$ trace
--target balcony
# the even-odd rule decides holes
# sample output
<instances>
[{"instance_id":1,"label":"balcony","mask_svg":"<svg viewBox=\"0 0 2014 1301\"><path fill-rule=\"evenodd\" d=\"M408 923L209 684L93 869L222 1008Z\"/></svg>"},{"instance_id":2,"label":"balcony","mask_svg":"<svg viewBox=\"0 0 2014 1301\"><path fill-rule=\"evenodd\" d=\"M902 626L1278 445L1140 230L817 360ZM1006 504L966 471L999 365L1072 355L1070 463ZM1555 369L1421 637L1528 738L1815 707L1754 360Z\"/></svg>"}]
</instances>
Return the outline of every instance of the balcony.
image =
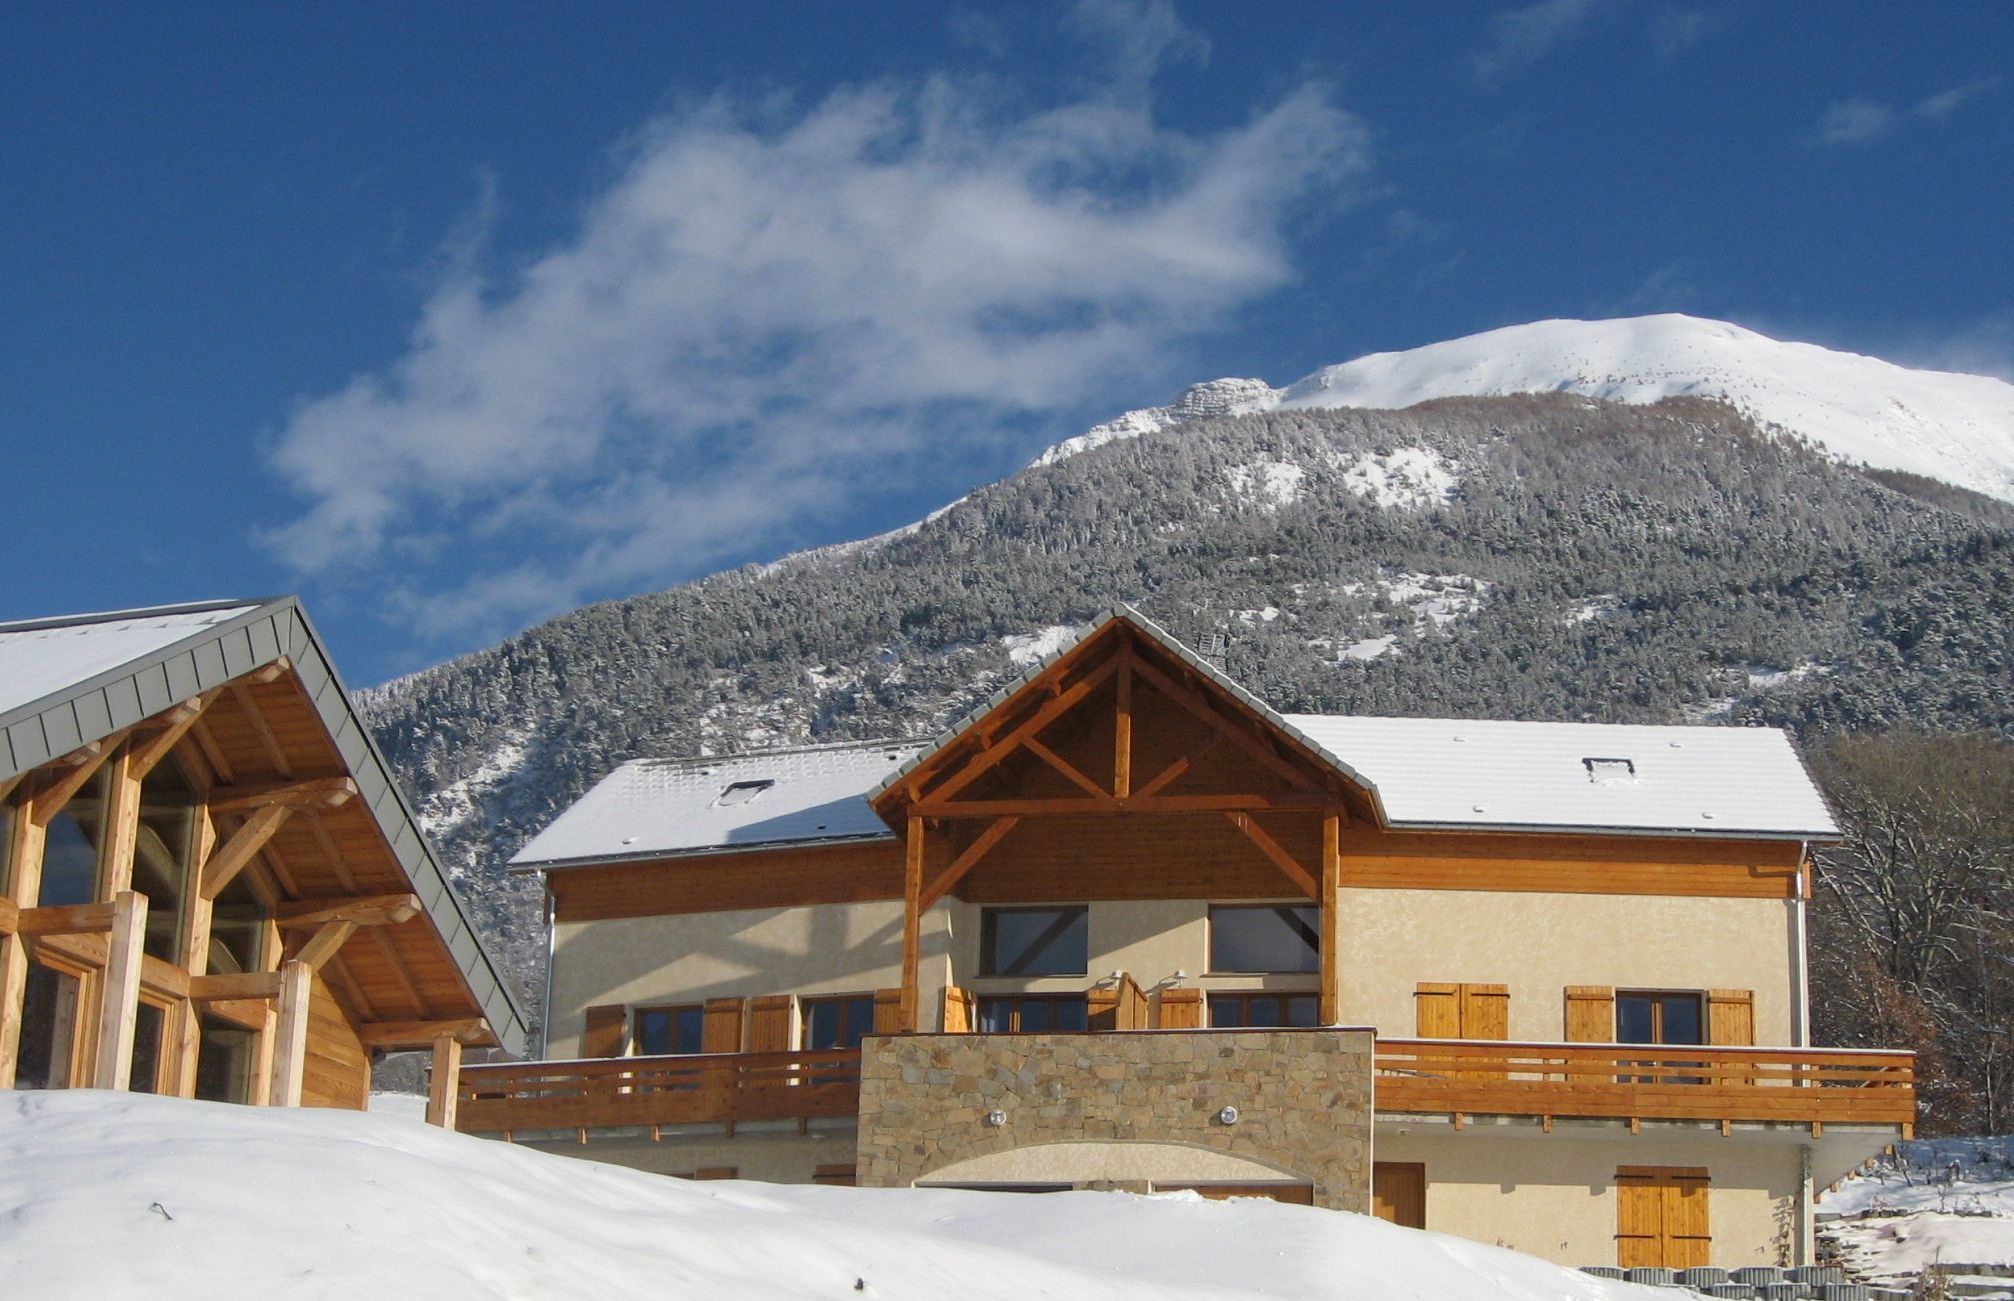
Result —
<instances>
[{"instance_id":1,"label":"balcony","mask_svg":"<svg viewBox=\"0 0 2014 1301\"><path fill-rule=\"evenodd\" d=\"M1379 1039L1373 1054L1375 1110L1380 1114L1441 1114L1463 1123L1468 1116L1709 1121L1723 1124L1769 1122L1809 1125L1817 1135L1825 1124L1899 1126L1908 1137L1915 1119L1914 1057L1909 1052L1770 1048L1682 1047ZM858 1049L469 1065L460 1072L457 1128L468 1132L502 1134L608 1128L716 1125L857 1117L862 1057ZM1170 1031L1092 1031L1073 1040Z\"/></svg>"},{"instance_id":2,"label":"balcony","mask_svg":"<svg viewBox=\"0 0 2014 1301\"><path fill-rule=\"evenodd\" d=\"M1825 1124L1896 1125L1909 1137L1916 1117L1913 1053L1864 1050L1512 1043L1379 1039L1374 1056L1376 1106L1380 1113L1451 1114L1458 1125L1470 1114L1644 1120L1793 1123L1810 1126L1816 1136Z\"/></svg>"},{"instance_id":3,"label":"balcony","mask_svg":"<svg viewBox=\"0 0 2014 1301\"><path fill-rule=\"evenodd\" d=\"M817 1051L642 1057L470 1065L460 1071L456 1127L463 1132L500 1134L507 1138L522 1132L706 1124L732 1127L739 1122L855 1118L859 1102L860 1054L858 1050Z\"/></svg>"}]
</instances>

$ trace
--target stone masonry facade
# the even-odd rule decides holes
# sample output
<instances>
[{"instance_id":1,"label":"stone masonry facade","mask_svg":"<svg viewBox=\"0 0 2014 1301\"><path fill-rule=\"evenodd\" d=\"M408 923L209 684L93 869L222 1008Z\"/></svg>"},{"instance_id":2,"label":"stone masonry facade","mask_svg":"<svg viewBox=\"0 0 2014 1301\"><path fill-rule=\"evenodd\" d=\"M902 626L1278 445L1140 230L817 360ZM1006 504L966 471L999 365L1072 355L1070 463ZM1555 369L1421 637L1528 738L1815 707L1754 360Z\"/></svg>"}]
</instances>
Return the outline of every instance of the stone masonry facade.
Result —
<instances>
[{"instance_id":1,"label":"stone masonry facade","mask_svg":"<svg viewBox=\"0 0 2014 1301\"><path fill-rule=\"evenodd\" d=\"M946 1168L981 1157L1051 1144L1170 1144L1257 1161L1312 1185L1315 1205L1364 1212L1370 1203L1373 1031L1359 1029L1155 1031L1042 1035L942 1034L869 1038L863 1046L857 1178L862 1186L907 1186Z\"/></svg>"}]
</instances>

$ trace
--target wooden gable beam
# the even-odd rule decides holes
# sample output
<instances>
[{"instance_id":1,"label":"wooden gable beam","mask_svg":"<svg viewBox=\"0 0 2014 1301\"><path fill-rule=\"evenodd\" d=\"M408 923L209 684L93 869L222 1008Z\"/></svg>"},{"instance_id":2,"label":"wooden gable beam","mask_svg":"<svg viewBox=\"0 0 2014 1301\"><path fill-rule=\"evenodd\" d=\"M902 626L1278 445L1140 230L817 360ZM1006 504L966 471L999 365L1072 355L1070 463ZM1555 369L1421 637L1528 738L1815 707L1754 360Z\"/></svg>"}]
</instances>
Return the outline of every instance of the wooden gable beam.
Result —
<instances>
[{"instance_id":1,"label":"wooden gable beam","mask_svg":"<svg viewBox=\"0 0 2014 1301\"><path fill-rule=\"evenodd\" d=\"M1170 763L1139 789L1138 798L1150 798L1158 794L1186 773L1206 755L1224 743L1224 734L1213 730L1207 739L1194 750Z\"/></svg>"},{"instance_id":2,"label":"wooden gable beam","mask_svg":"<svg viewBox=\"0 0 2014 1301\"><path fill-rule=\"evenodd\" d=\"M1233 812L1225 815L1252 843L1311 899L1321 901L1321 891L1315 878L1262 827L1245 813Z\"/></svg>"},{"instance_id":3,"label":"wooden gable beam","mask_svg":"<svg viewBox=\"0 0 2014 1301\"><path fill-rule=\"evenodd\" d=\"M1092 797L1098 799L1112 799L1111 793L1098 785L1078 769L1033 736L1029 736L1022 741L1022 746L1042 760L1047 765Z\"/></svg>"},{"instance_id":4,"label":"wooden gable beam","mask_svg":"<svg viewBox=\"0 0 2014 1301\"><path fill-rule=\"evenodd\" d=\"M381 895L287 901L276 906L273 915L278 924L287 928L313 928L340 921L359 926L397 925L419 914L423 905L416 894L408 893Z\"/></svg>"},{"instance_id":5,"label":"wooden gable beam","mask_svg":"<svg viewBox=\"0 0 2014 1301\"><path fill-rule=\"evenodd\" d=\"M1133 681L1132 662L1134 655L1130 637L1122 640L1118 654L1118 667L1116 675L1116 697L1113 794L1122 801L1131 795L1131 779L1133 716L1132 693Z\"/></svg>"},{"instance_id":6,"label":"wooden gable beam","mask_svg":"<svg viewBox=\"0 0 2014 1301\"><path fill-rule=\"evenodd\" d=\"M1097 799L1074 797L928 802L911 806L911 812L924 817L958 819L1048 815L1186 813L1215 813L1318 810L1332 807L1333 797L1321 794L1231 794L1136 796L1123 802L1107 796Z\"/></svg>"},{"instance_id":7,"label":"wooden gable beam","mask_svg":"<svg viewBox=\"0 0 2014 1301\"><path fill-rule=\"evenodd\" d=\"M319 972L350 938L357 929L358 923L348 920L330 920L322 924L293 958L311 971Z\"/></svg>"},{"instance_id":8,"label":"wooden gable beam","mask_svg":"<svg viewBox=\"0 0 2014 1301\"><path fill-rule=\"evenodd\" d=\"M920 896L919 908L925 912L947 893L984 858L987 853L1018 825L1020 819L1014 815L998 819L985 829Z\"/></svg>"},{"instance_id":9,"label":"wooden gable beam","mask_svg":"<svg viewBox=\"0 0 2014 1301\"><path fill-rule=\"evenodd\" d=\"M275 803L258 807L246 821L221 844L204 864L199 875L199 891L203 898L213 901L259 852L292 814L293 808L288 804Z\"/></svg>"},{"instance_id":10,"label":"wooden gable beam","mask_svg":"<svg viewBox=\"0 0 2014 1301\"><path fill-rule=\"evenodd\" d=\"M347 776L331 776L298 781L289 780L217 787L210 792L209 804L212 812L237 812L279 805L301 810L334 808L344 804L359 793L355 781Z\"/></svg>"},{"instance_id":11,"label":"wooden gable beam","mask_svg":"<svg viewBox=\"0 0 2014 1301\"><path fill-rule=\"evenodd\" d=\"M276 681L292 670L290 657L280 656L272 661L243 675L241 681L262 685Z\"/></svg>"},{"instance_id":12,"label":"wooden gable beam","mask_svg":"<svg viewBox=\"0 0 2014 1301\"><path fill-rule=\"evenodd\" d=\"M366 1023L355 1027L359 1040L366 1048L407 1049L427 1047L445 1036L465 1045L476 1045L490 1042L492 1038L487 1021L480 1017L454 1019L390 1021Z\"/></svg>"},{"instance_id":13,"label":"wooden gable beam","mask_svg":"<svg viewBox=\"0 0 2014 1301\"><path fill-rule=\"evenodd\" d=\"M37 907L19 910L15 927L18 934L34 936L109 932L113 929L117 906L110 902L85 904Z\"/></svg>"},{"instance_id":14,"label":"wooden gable beam","mask_svg":"<svg viewBox=\"0 0 2014 1301\"><path fill-rule=\"evenodd\" d=\"M934 788L926 791L925 798L933 803L947 801L977 780L1018 749L1023 741L1038 734L1113 675L1119 666L1115 660L1106 662L1051 699L1033 714L999 739L994 745L973 757Z\"/></svg>"},{"instance_id":15,"label":"wooden gable beam","mask_svg":"<svg viewBox=\"0 0 2014 1301\"><path fill-rule=\"evenodd\" d=\"M1308 791L1317 789L1316 783L1275 751L1252 736L1240 722L1222 713L1199 693L1180 683L1143 658L1136 658L1133 662L1138 672L1157 688L1201 720L1224 735L1234 744L1298 789Z\"/></svg>"},{"instance_id":16,"label":"wooden gable beam","mask_svg":"<svg viewBox=\"0 0 2014 1301\"><path fill-rule=\"evenodd\" d=\"M242 715L248 728L252 731L267 755L273 771L286 778L293 777L293 771L286 751L273 732L263 709L252 692L248 679L242 678L227 684L227 689Z\"/></svg>"},{"instance_id":17,"label":"wooden gable beam","mask_svg":"<svg viewBox=\"0 0 2014 1301\"><path fill-rule=\"evenodd\" d=\"M189 998L198 1001L256 1000L277 998L282 988L278 971L265 971L201 975L191 977L189 984Z\"/></svg>"},{"instance_id":18,"label":"wooden gable beam","mask_svg":"<svg viewBox=\"0 0 2014 1301\"><path fill-rule=\"evenodd\" d=\"M26 803L29 821L44 827L91 779L110 757L124 736L124 732L84 746L43 767L43 776L33 794Z\"/></svg>"},{"instance_id":19,"label":"wooden gable beam","mask_svg":"<svg viewBox=\"0 0 2014 1301\"><path fill-rule=\"evenodd\" d=\"M196 724L208 707L218 698L220 690L213 690L178 705L149 721L152 730L136 736L132 744L131 767L137 776L144 777L168 755Z\"/></svg>"}]
</instances>

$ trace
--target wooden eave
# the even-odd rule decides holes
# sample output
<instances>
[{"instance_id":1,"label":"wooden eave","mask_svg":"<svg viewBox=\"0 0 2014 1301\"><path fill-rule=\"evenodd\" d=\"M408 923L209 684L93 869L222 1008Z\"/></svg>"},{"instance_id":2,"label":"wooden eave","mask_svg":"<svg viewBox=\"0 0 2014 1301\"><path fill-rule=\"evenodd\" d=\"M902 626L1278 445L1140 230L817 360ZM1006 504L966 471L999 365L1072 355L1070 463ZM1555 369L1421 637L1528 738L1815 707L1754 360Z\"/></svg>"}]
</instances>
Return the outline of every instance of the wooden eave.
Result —
<instances>
[{"instance_id":1,"label":"wooden eave","mask_svg":"<svg viewBox=\"0 0 2014 1301\"><path fill-rule=\"evenodd\" d=\"M169 745L199 785L235 797L216 813L221 842L273 803L292 811L262 838L255 856L282 901L331 908L362 898L411 895L420 906L403 920L357 927L322 969L335 996L357 1025L480 1020L488 1026L484 1040L513 1047L523 1042L525 1020L359 720L305 613L291 597L258 602L246 615L210 627L164 650L0 717L0 781L63 765L67 756L126 743L171 726L182 729ZM311 941L311 934L289 932L287 957ZM176 711L200 699L200 716L184 720Z\"/></svg>"}]
</instances>

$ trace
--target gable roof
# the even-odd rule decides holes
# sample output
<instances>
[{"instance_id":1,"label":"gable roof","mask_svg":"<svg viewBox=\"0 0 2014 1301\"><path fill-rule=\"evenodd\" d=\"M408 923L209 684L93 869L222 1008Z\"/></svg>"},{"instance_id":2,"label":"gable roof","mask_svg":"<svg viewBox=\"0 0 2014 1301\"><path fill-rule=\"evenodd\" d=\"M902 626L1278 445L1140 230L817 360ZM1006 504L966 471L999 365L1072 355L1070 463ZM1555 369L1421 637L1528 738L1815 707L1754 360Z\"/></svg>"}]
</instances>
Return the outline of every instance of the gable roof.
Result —
<instances>
[{"instance_id":1,"label":"gable roof","mask_svg":"<svg viewBox=\"0 0 2014 1301\"><path fill-rule=\"evenodd\" d=\"M1110 626L1120 622L1157 645L1328 768L1365 789L1375 805L1375 787L1350 765L1284 716L1128 604L1118 604L975 706L876 786L867 798L873 803L952 745L971 727L1042 677L1049 669L1095 639Z\"/></svg>"},{"instance_id":2,"label":"gable roof","mask_svg":"<svg viewBox=\"0 0 2014 1301\"><path fill-rule=\"evenodd\" d=\"M1349 755L1357 769L1376 784L1390 828L1675 834L1823 840L1837 838L1840 829L1785 733L1779 729L1291 715L1292 723L1333 751Z\"/></svg>"},{"instance_id":3,"label":"gable roof","mask_svg":"<svg viewBox=\"0 0 2014 1301\"><path fill-rule=\"evenodd\" d=\"M894 838L891 829L874 814L865 797L885 775L919 750L916 742L871 741L780 750L738 756L634 760L623 764L588 791L512 858L512 867L548 867L574 862L611 862L726 850Z\"/></svg>"},{"instance_id":4,"label":"gable roof","mask_svg":"<svg viewBox=\"0 0 2014 1301\"><path fill-rule=\"evenodd\" d=\"M297 598L280 597L196 603L0 624L0 781L41 765L285 657L358 789L358 797L383 836L489 1024L507 1048L522 1043L525 1018L390 774L389 766L350 706L348 694Z\"/></svg>"}]
</instances>

